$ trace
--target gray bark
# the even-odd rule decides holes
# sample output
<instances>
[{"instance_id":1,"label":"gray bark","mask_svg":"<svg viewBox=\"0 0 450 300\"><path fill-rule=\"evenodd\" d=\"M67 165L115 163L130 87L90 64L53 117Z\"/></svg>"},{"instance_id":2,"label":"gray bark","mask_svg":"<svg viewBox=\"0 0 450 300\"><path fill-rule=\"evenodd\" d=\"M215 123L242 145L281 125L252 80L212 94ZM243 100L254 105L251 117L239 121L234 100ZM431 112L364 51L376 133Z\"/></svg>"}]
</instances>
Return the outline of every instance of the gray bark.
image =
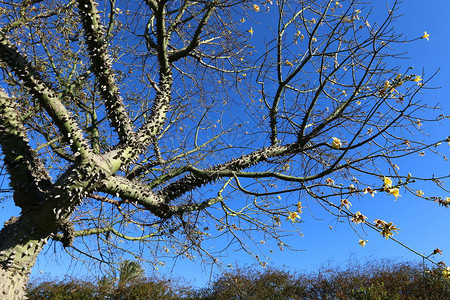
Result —
<instances>
[{"instance_id":1,"label":"gray bark","mask_svg":"<svg viewBox=\"0 0 450 300\"><path fill-rule=\"evenodd\" d=\"M34 225L32 220L29 216L23 215L18 218L14 217L7 221L0 233L0 298L10 300L21 299L25 299L25 287L28 282L31 269L35 263L38 256L47 240L44 233Z\"/></svg>"}]
</instances>

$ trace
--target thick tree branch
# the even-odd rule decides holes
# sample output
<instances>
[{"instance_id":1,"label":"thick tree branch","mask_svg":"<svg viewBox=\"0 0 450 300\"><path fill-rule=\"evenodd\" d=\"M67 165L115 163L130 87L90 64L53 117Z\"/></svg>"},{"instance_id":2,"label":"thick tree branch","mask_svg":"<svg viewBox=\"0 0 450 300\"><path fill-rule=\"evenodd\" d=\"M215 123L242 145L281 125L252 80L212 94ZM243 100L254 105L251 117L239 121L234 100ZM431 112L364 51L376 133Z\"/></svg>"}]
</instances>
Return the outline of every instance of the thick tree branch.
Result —
<instances>
[{"instance_id":1,"label":"thick tree branch","mask_svg":"<svg viewBox=\"0 0 450 300\"><path fill-rule=\"evenodd\" d=\"M168 55L168 50L170 38L170 34L167 32L166 23L166 12L165 1L161 1L157 4L153 1L146 1L153 11L156 16L156 27L157 43L156 47L159 66L159 82L155 99L151 111L151 115L143 126L138 130L138 142L143 147L154 141L166 119L171 99L173 81L171 65Z\"/></svg>"},{"instance_id":2,"label":"thick tree branch","mask_svg":"<svg viewBox=\"0 0 450 300\"><path fill-rule=\"evenodd\" d=\"M90 150L77 123L61 102L56 93L42 80L37 72L25 58L7 38L2 34L0 34L0 59L8 65L24 83L24 84L39 101L53 120L68 142L71 149L75 156L81 156L82 160L86 158L90 152Z\"/></svg>"},{"instance_id":3,"label":"thick tree branch","mask_svg":"<svg viewBox=\"0 0 450 300\"><path fill-rule=\"evenodd\" d=\"M297 142L292 144L278 146L276 145L261 149L232 160L228 162L211 167L205 170L209 172L206 174L192 173L170 184L161 190L158 194L168 202L169 201L177 198L188 192L207 184L215 181L223 177L220 171L236 172L248 168L266 160L269 158L274 157L284 156L300 152L303 146Z\"/></svg>"},{"instance_id":4,"label":"thick tree branch","mask_svg":"<svg viewBox=\"0 0 450 300\"><path fill-rule=\"evenodd\" d=\"M132 143L134 137L133 126L127 114L124 103L115 80L114 73L112 69L111 58L107 53L108 47L108 41L105 39L106 33L101 22L96 2L92 0L79 0L78 5L84 30L86 43L89 51L90 58L92 62L93 71L98 80L99 90L105 102L105 107L110 121L118 135L122 143Z\"/></svg>"},{"instance_id":5,"label":"thick tree branch","mask_svg":"<svg viewBox=\"0 0 450 300\"><path fill-rule=\"evenodd\" d=\"M130 181L124 177L116 176L112 176L104 180L103 180L98 190L99 191L105 192L118 197L137 203L156 215L162 217L167 217L168 211L169 213L169 208L167 204L165 204L164 199L150 189L146 186L142 184L135 182Z\"/></svg>"},{"instance_id":6,"label":"thick tree branch","mask_svg":"<svg viewBox=\"0 0 450 300\"><path fill-rule=\"evenodd\" d=\"M25 210L29 210L36 206L40 205L45 199L45 195L52 187L50 177L43 164L38 158L35 152L28 143L25 127L21 124L16 107L12 100L4 91L0 89L0 144L5 157L4 162L10 176L10 184L14 191L14 196L15 204Z\"/></svg>"},{"instance_id":7,"label":"thick tree branch","mask_svg":"<svg viewBox=\"0 0 450 300\"><path fill-rule=\"evenodd\" d=\"M73 234L74 237L83 237L93 235L106 234L111 233L121 238L131 241L143 241L156 236L157 234L150 234L142 236L134 237L126 235L115 229L115 228L111 226L107 226L105 227L93 228L81 230L74 231ZM63 234L57 234L52 237L53 240L59 241L63 241L65 239L64 238Z\"/></svg>"}]
</instances>

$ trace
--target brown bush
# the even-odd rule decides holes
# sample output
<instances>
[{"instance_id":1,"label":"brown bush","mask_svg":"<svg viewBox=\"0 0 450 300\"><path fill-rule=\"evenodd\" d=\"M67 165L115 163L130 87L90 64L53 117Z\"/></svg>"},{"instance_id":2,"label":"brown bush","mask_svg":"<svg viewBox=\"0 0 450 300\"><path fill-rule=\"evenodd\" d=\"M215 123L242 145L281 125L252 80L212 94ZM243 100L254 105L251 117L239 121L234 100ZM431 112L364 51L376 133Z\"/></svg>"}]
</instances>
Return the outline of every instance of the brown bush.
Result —
<instances>
[{"instance_id":1,"label":"brown bush","mask_svg":"<svg viewBox=\"0 0 450 300\"><path fill-rule=\"evenodd\" d=\"M370 262L363 265L354 265L341 270L337 268L322 269L316 273L294 273L278 269L268 269L263 272L252 268L241 268L224 274L215 280L209 289L203 290L202 299L352 299L357 300L370 299L375 300L390 299L450 299L450 282L444 278L439 270L429 271L424 271L421 265L406 263L395 263L388 261L380 261L376 262Z\"/></svg>"},{"instance_id":2,"label":"brown bush","mask_svg":"<svg viewBox=\"0 0 450 300\"><path fill-rule=\"evenodd\" d=\"M253 267L239 268L223 274L216 278L210 286L199 289L184 286L180 280L156 279L150 279L144 276L134 279L126 284L119 284L112 281L108 284L105 280L99 280L97 286L91 282L77 279L69 279L62 281L44 281L31 283L28 288L29 299L50 299L54 300L89 299L127 300L150 299L201 299L205 300L216 299L337 299L364 300L383 300L424 299L433 300L450 299L450 281L444 277L439 269L429 270L424 270L421 265L408 263L394 263L390 261L377 261L363 264L352 265L344 269L336 268L323 268L315 273L297 273L282 269L270 268L263 270Z\"/></svg>"},{"instance_id":3,"label":"brown bush","mask_svg":"<svg viewBox=\"0 0 450 300\"><path fill-rule=\"evenodd\" d=\"M29 284L27 290L29 299L38 300L74 300L105 299L98 295L98 290L97 286L89 282L77 279L70 278L60 281L51 281L33 282Z\"/></svg>"}]
</instances>

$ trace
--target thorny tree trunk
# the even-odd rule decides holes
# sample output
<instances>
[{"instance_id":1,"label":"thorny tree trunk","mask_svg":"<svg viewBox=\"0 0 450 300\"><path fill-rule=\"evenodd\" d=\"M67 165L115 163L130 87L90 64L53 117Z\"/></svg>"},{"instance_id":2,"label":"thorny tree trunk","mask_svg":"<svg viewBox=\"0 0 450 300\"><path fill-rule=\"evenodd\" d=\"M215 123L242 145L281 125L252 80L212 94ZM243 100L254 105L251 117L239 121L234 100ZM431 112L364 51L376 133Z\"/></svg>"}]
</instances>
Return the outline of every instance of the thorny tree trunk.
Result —
<instances>
[{"instance_id":1,"label":"thorny tree trunk","mask_svg":"<svg viewBox=\"0 0 450 300\"><path fill-rule=\"evenodd\" d=\"M6 269L0 269L0 287L2 299L25 299L25 287L28 281L29 275L19 271L9 269L5 270Z\"/></svg>"},{"instance_id":2,"label":"thorny tree trunk","mask_svg":"<svg viewBox=\"0 0 450 300\"><path fill-rule=\"evenodd\" d=\"M30 271L48 238L41 236L44 234L34 226L32 220L27 215L23 215L18 218L14 217L7 221L0 234L0 299L5 299L12 300L25 298L25 287L28 282Z\"/></svg>"},{"instance_id":3,"label":"thorny tree trunk","mask_svg":"<svg viewBox=\"0 0 450 300\"><path fill-rule=\"evenodd\" d=\"M31 268L34 264L38 255L42 249L51 233L55 231L55 218L50 216L52 211L49 206L43 205L50 190L50 178L41 161L37 159L36 152L29 147L26 131L20 120L17 108L10 98L4 91L0 90L0 142L5 165L10 175L10 185L14 190L14 203L23 210L20 217L13 217L5 223L0 233L0 299L23 299Z\"/></svg>"}]
</instances>

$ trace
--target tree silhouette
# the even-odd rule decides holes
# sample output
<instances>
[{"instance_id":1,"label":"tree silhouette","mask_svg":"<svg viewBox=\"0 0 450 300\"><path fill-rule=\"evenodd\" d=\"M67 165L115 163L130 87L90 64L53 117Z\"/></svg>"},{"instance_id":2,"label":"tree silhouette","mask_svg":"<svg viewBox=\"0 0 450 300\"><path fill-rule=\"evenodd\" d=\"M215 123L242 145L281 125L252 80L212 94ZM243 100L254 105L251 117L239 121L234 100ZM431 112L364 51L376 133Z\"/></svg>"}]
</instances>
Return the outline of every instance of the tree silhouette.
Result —
<instances>
[{"instance_id":1,"label":"tree silhouette","mask_svg":"<svg viewBox=\"0 0 450 300\"><path fill-rule=\"evenodd\" d=\"M118 272L113 268L109 270L107 275L103 276L99 281L98 284L102 289L110 291L111 294L114 288L123 289L128 285L134 283L138 281L144 277L144 270L140 264L136 261L124 260L119 264Z\"/></svg>"}]
</instances>

